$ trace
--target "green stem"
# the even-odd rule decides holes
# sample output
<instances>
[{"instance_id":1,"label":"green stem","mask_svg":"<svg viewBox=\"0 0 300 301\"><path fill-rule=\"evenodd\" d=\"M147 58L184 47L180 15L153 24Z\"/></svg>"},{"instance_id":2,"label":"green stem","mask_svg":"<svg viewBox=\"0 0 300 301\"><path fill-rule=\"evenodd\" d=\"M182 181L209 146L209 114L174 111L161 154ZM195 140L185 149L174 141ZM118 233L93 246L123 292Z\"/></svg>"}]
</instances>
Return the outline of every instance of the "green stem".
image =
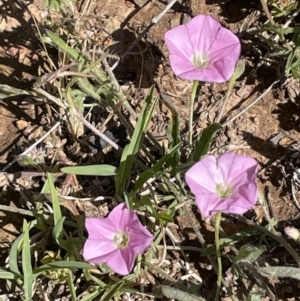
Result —
<instances>
[{"instance_id":1,"label":"green stem","mask_svg":"<svg viewBox=\"0 0 300 301\"><path fill-rule=\"evenodd\" d=\"M241 221L263 233L269 236L279 243L282 246L292 255L296 262L299 268L300 268L300 257L297 252L297 251L292 248L292 246L281 237L273 233L266 228L258 225L251 221L240 215L231 215L233 216L237 219Z\"/></svg>"},{"instance_id":2,"label":"green stem","mask_svg":"<svg viewBox=\"0 0 300 301\"><path fill-rule=\"evenodd\" d=\"M220 232L221 212L218 212L215 217L215 238L216 252L217 258L218 270L217 287L216 296L215 300L218 301L220 297L220 293L222 281L222 264L220 248L220 238L219 236Z\"/></svg>"},{"instance_id":3,"label":"green stem","mask_svg":"<svg viewBox=\"0 0 300 301\"><path fill-rule=\"evenodd\" d=\"M190 102L190 111L189 128L189 142L190 152L192 151L192 147L193 129L193 120L194 106L196 95L197 90L199 82L199 81L194 80L193 83L191 95Z\"/></svg>"}]
</instances>

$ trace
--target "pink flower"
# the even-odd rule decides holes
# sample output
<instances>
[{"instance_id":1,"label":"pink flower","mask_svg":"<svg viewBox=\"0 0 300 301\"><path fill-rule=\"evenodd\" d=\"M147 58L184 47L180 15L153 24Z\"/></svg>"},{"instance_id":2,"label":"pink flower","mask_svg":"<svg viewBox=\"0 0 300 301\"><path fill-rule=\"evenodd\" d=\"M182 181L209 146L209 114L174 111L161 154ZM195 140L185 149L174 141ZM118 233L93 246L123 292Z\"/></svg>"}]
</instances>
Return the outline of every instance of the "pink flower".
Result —
<instances>
[{"instance_id":1,"label":"pink flower","mask_svg":"<svg viewBox=\"0 0 300 301\"><path fill-rule=\"evenodd\" d=\"M203 81L219 83L225 82L229 80L235 70L235 66L240 55L241 49L241 45L236 35L229 30L225 28L215 19L208 15L198 15L185 25L181 25L166 32L164 38L170 52L170 61L173 72L182 79Z\"/></svg>"},{"instance_id":2,"label":"pink flower","mask_svg":"<svg viewBox=\"0 0 300 301\"><path fill-rule=\"evenodd\" d=\"M129 211L123 203L115 207L106 218L86 218L86 228L89 234L88 238L85 243L83 250L83 256L86 261L97 264L100 263L105 263L115 272L122 275L126 275L130 273L134 266L136 256L145 252L152 242L153 238L152 234L142 225L134 211Z\"/></svg>"},{"instance_id":3,"label":"pink flower","mask_svg":"<svg viewBox=\"0 0 300 301\"><path fill-rule=\"evenodd\" d=\"M285 234L296 241L299 241L300 239L300 234L299 230L293 227L290 227L288 226L284 228L284 230Z\"/></svg>"},{"instance_id":4,"label":"pink flower","mask_svg":"<svg viewBox=\"0 0 300 301\"><path fill-rule=\"evenodd\" d=\"M254 159L250 157L227 152L221 155L218 159L213 156L207 156L195 164L186 172L185 179L190 189L196 198L196 202L200 211L204 217L210 217L220 211L226 213L243 214L255 205L258 197L258 190L256 182L256 177L258 165Z\"/></svg>"}]
</instances>

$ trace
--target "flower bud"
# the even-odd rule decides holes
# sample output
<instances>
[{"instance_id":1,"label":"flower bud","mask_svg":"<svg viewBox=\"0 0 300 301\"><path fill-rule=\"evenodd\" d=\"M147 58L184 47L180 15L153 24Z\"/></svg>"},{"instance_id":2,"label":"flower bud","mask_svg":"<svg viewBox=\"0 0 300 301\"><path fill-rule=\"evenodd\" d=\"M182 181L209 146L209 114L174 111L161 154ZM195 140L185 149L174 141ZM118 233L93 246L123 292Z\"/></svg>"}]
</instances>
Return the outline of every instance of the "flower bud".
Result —
<instances>
[{"instance_id":1,"label":"flower bud","mask_svg":"<svg viewBox=\"0 0 300 301\"><path fill-rule=\"evenodd\" d=\"M300 234L299 230L293 227L288 227L290 226L284 228L284 230L285 234L296 241L300 241Z\"/></svg>"}]
</instances>

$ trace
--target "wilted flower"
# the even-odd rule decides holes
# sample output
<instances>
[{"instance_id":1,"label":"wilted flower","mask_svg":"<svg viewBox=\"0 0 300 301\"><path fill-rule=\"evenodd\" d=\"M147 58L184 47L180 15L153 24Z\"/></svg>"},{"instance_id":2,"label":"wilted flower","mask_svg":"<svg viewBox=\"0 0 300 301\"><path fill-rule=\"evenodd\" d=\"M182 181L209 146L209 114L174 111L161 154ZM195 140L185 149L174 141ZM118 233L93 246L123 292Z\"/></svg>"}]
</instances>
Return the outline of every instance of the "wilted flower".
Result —
<instances>
[{"instance_id":1,"label":"wilted flower","mask_svg":"<svg viewBox=\"0 0 300 301\"><path fill-rule=\"evenodd\" d=\"M258 190L256 182L256 177L258 165L254 159L250 157L227 152L221 155L218 159L213 156L207 156L192 166L187 172L185 176L186 181L192 192L196 198L196 202L200 211L204 217L210 217L219 212L240 214L244 213L254 206L258 197Z\"/></svg>"},{"instance_id":2,"label":"wilted flower","mask_svg":"<svg viewBox=\"0 0 300 301\"><path fill-rule=\"evenodd\" d=\"M284 228L284 230L285 234L296 241L300 241L300 234L299 230L293 227L290 227L288 226Z\"/></svg>"},{"instance_id":3,"label":"wilted flower","mask_svg":"<svg viewBox=\"0 0 300 301\"><path fill-rule=\"evenodd\" d=\"M106 218L86 218L85 226L89 234L88 238L85 243L83 250L83 256L86 261L97 264L100 263L105 263L115 272L122 275L126 275L130 273L133 268L136 256L145 252L151 244L153 237L151 233L142 225L134 211L128 210L124 204L120 204L114 208Z\"/></svg>"},{"instance_id":4,"label":"wilted flower","mask_svg":"<svg viewBox=\"0 0 300 301\"><path fill-rule=\"evenodd\" d=\"M185 25L181 25L166 32L164 38L170 52L170 61L172 69L176 75L183 79L205 81L219 83L225 82L231 78L241 51L241 45L236 35L229 30L225 28L215 19L208 15L198 15Z\"/></svg>"}]
</instances>

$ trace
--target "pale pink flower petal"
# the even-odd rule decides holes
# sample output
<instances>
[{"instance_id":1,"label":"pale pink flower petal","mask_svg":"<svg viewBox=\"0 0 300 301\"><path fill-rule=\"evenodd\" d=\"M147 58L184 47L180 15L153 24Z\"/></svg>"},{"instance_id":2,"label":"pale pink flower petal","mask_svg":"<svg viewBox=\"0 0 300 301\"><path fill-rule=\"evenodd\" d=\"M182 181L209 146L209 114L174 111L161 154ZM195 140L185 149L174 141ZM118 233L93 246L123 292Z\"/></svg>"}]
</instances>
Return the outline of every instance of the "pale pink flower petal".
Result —
<instances>
[{"instance_id":1,"label":"pale pink flower petal","mask_svg":"<svg viewBox=\"0 0 300 301\"><path fill-rule=\"evenodd\" d=\"M153 239L153 237L151 233L144 227L143 228L142 224L137 220L132 223L132 224L128 232L130 236L129 247L137 254L141 254L145 252L147 250Z\"/></svg>"},{"instance_id":2,"label":"pale pink flower petal","mask_svg":"<svg viewBox=\"0 0 300 301\"><path fill-rule=\"evenodd\" d=\"M115 253L108 260L106 263L111 269L121 275L128 275L132 270L134 266L136 256L137 255L127 248L128 249L122 250L119 249L115 251Z\"/></svg>"},{"instance_id":3,"label":"pale pink flower petal","mask_svg":"<svg viewBox=\"0 0 300 301\"><path fill-rule=\"evenodd\" d=\"M170 53L170 61L172 69L176 75L183 79L204 81L220 83L229 80L235 69L236 63L240 55L241 47L239 40L231 31L225 28L215 19L208 15L198 15L186 24L178 26L166 32L164 37ZM201 66L195 66L195 57L201 58Z\"/></svg>"},{"instance_id":4,"label":"pale pink flower petal","mask_svg":"<svg viewBox=\"0 0 300 301\"><path fill-rule=\"evenodd\" d=\"M140 222L135 212L128 210L124 204L120 204L114 208L106 218L86 218L86 226L89 236L85 243L83 250L83 256L86 261L93 263L106 263L113 271L122 275L126 275L130 273L134 266L135 259L138 254L141 254L148 249L153 240L153 236Z\"/></svg>"},{"instance_id":5,"label":"pale pink flower petal","mask_svg":"<svg viewBox=\"0 0 300 301\"><path fill-rule=\"evenodd\" d=\"M204 161L202 160L195 164L191 167L186 175L186 181L190 188L194 194L203 193L203 188L210 192L215 192L216 182L223 182L223 178L222 173L218 170L217 161L216 157L212 156L206 156ZM201 185L198 183L201 182Z\"/></svg>"},{"instance_id":6,"label":"pale pink flower petal","mask_svg":"<svg viewBox=\"0 0 300 301\"><path fill-rule=\"evenodd\" d=\"M221 42L222 36L228 32L232 33L226 29L222 27L220 23L214 18L208 15L198 15L189 21L186 25L189 35L189 39L194 51L205 53L211 53L211 49L216 41ZM219 44L219 50L220 46L224 46Z\"/></svg>"},{"instance_id":7,"label":"pale pink flower petal","mask_svg":"<svg viewBox=\"0 0 300 301\"><path fill-rule=\"evenodd\" d=\"M164 37L169 49L172 49L171 55L172 54L177 57L182 58L185 62L187 57L191 57L191 54L195 53L194 52L194 48L189 38L189 34L187 26L179 26L166 32ZM182 41L186 41L183 44Z\"/></svg>"},{"instance_id":8,"label":"pale pink flower petal","mask_svg":"<svg viewBox=\"0 0 300 301\"><path fill-rule=\"evenodd\" d=\"M115 229L119 230L121 229L125 229L129 222L132 222L133 216L133 215L137 215L134 212L127 209L125 203L121 203L112 210L108 216L107 219L114 225Z\"/></svg>"},{"instance_id":9,"label":"pale pink flower petal","mask_svg":"<svg viewBox=\"0 0 300 301\"><path fill-rule=\"evenodd\" d=\"M258 166L256 162L253 158L232 153L225 153L217 159L213 156L208 156L193 165L187 172L185 177L188 185L195 196L198 207L204 217L210 217L219 211L227 213L243 214L254 206L258 197L258 190L256 182L256 178Z\"/></svg>"},{"instance_id":10,"label":"pale pink flower petal","mask_svg":"<svg viewBox=\"0 0 300 301\"><path fill-rule=\"evenodd\" d=\"M238 184L238 182L246 182L247 179L254 180L256 177L257 162L252 158L247 156L239 155L235 154L231 152L225 152L218 158L217 162L218 168L222 174L223 179L226 181L230 181L234 180L234 183Z\"/></svg>"},{"instance_id":11,"label":"pale pink flower petal","mask_svg":"<svg viewBox=\"0 0 300 301\"><path fill-rule=\"evenodd\" d=\"M83 252L83 256L86 261L93 263L107 262L109 258L113 257L113 253L116 252L116 247L112 242L111 240L97 240L87 239L84 246Z\"/></svg>"},{"instance_id":12,"label":"pale pink flower petal","mask_svg":"<svg viewBox=\"0 0 300 301\"><path fill-rule=\"evenodd\" d=\"M214 215L217 210L214 209L216 208L220 209L222 205L224 210L227 207L225 203L221 203L220 199L217 195L207 191L203 191L203 193L194 193L192 189L191 190L195 195L196 203L199 209L199 210L204 217L209 217ZM207 203L208 204L210 205L208 207Z\"/></svg>"},{"instance_id":13,"label":"pale pink flower petal","mask_svg":"<svg viewBox=\"0 0 300 301\"><path fill-rule=\"evenodd\" d=\"M299 230L293 227L290 227L288 226L284 228L284 230L285 234L296 241L299 241L300 238L300 234Z\"/></svg>"},{"instance_id":14,"label":"pale pink flower petal","mask_svg":"<svg viewBox=\"0 0 300 301\"><path fill-rule=\"evenodd\" d=\"M95 240L111 239L113 238L113 234L116 230L115 225L106 219L102 219L91 217L86 219L86 221L85 226L89 234L89 238Z\"/></svg>"}]
</instances>

